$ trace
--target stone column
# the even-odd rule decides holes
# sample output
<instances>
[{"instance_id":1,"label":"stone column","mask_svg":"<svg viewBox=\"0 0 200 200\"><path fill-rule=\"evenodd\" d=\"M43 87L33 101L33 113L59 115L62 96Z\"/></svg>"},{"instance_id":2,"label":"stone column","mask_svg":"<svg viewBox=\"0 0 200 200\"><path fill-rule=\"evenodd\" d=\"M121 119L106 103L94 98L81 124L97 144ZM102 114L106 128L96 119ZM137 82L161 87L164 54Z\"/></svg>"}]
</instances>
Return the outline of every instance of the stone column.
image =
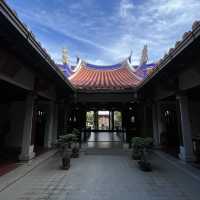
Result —
<instances>
[{"instance_id":1,"label":"stone column","mask_svg":"<svg viewBox=\"0 0 200 200\"><path fill-rule=\"evenodd\" d=\"M177 98L179 102L180 109L181 127L182 137L183 141L183 145L180 146L180 151L179 155L180 159L181 159L187 162L193 161L194 159L193 147L192 142L192 136L191 125L189 115L188 101L188 97L185 95L178 95Z\"/></svg>"},{"instance_id":2,"label":"stone column","mask_svg":"<svg viewBox=\"0 0 200 200\"><path fill-rule=\"evenodd\" d=\"M161 142L162 144L161 137L162 137L161 134L166 131L165 125L164 124L162 120L162 110L161 106L162 106L160 102L158 102L156 106L157 112L157 129L158 133L157 136L158 144L162 145Z\"/></svg>"},{"instance_id":3,"label":"stone column","mask_svg":"<svg viewBox=\"0 0 200 200\"><path fill-rule=\"evenodd\" d=\"M141 107L142 117L142 122L141 133L143 137L147 137L146 136L148 130L147 129L147 114L146 105L144 102Z\"/></svg>"},{"instance_id":4,"label":"stone column","mask_svg":"<svg viewBox=\"0 0 200 200\"><path fill-rule=\"evenodd\" d=\"M97 130L98 128L98 111L94 111L94 127L95 125L94 129Z\"/></svg>"},{"instance_id":5,"label":"stone column","mask_svg":"<svg viewBox=\"0 0 200 200\"><path fill-rule=\"evenodd\" d=\"M84 108L82 115L83 115L83 125L80 131L81 131L80 135L81 133L80 138L80 146L83 141L84 143L84 139L86 130L87 127L86 126L87 117L86 119L87 112Z\"/></svg>"},{"instance_id":6,"label":"stone column","mask_svg":"<svg viewBox=\"0 0 200 200\"><path fill-rule=\"evenodd\" d=\"M160 144L159 138L158 123L158 119L157 106L158 105L154 104L152 106L152 117L153 121L152 119L153 123L153 135L154 145L157 146Z\"/></svg>"},{"instance_id":7,"label":"stone column","mask_svg":"<svg viewBox=\"0 0 200 200\"><path fill-rule=\"evenodd\" d=\"M82 128L83 130L86 129L86 110L84 110L83 113L83 124Z\"/></svg>"},{"instance_id":8,"label":"stone column","mask_svg":"<svg viewBox=\"0 0 200 200\"><path fill-rule=\"evenodd\" d=\"M23 131L22 146L21 153L19 157L20 160L27 161L31 159L35 156L35 153L33 152L34 148L34 145L31 145L32 126L33 113L34 105L34 95L30 94L28 94L25 103L25 114L24 118Z\"/></svg>"},{"instance_id":9,"label":"stone column","mask_svg":"<svg viewBox=\"0 0 200 200\"><path fill-rule=\"evenodd\" d=\"M54 112L55 108L54 106L54 102L51 101L48 106L48 111L47 113L48 117L45 130L45 137L44 146L47 148L51 148L52 146L53 137L53 133L54 117Z\"/></svg>"},{"instance_id":10,"label":"stone column","mask_svg":"<svg viewBox=\"0 0 200 200\"><path fill-rule=\"evenodd\" d=\"M110 110L109 112L109 116L108 114L109 118L108 128L110 131Z\"/></svg>"},{"instance_id":11,"label":"stone column","mask_svg":"<svg viewBox=\"0 0 200 200\"><path fill-rule=\"evenodd\" d=\"M127 119L128 121L127 116L127 112L124 108L122 111L122 128L123 136L124 140L123 138L124 142L126 142L127 130Z\"/></svg>"},{"instance_id":12,"label":"stone column","mask_svg":"<svg viewBox=\"0 0 200 200\"><path fill-rule=\"evenodd\" d=\"M73 125L74 121L73 123L74 119L74 106L69 103L70 102L65 102L65 104L61 115L62 115L60 119L61 119L63 128L62 134L67 134L65 133L71 132L74 124Z\"/></svg>"},{"instance_id":13,"label":"stone column","mask_svg":"<svg viewBox=\"0 0 200 200\"><path fill-rule=\"evenodd\" d=\"M65 117L65 106L63 101L59 102L58 101L57 108L57 113L58 117L57 124L57 129L58 135L60 135L64 134L64 128L65 120L68 119L68 116Z\"/></svg>"},{"instance_id":14,"label":"stone column","mask_svg":"<svg viewBox=\"0 0 200 200\"><path fill-rule=\"evenodd\" d=\"M52 144L55 145L57 141L58 133L58 106L59 105L55 104L54 111L54 115L53 130L53 135Z\"/></svg>"},{"instance_id":15,"label":"stone column","mask_svg":"<svg viewBox=\"0 0 200 200\"><path fill-rule=\"evenodd\" d=\"M114 130L114 111L111 111L111 115L112 125L112 130Z\"/></svg>"}]
</instances>

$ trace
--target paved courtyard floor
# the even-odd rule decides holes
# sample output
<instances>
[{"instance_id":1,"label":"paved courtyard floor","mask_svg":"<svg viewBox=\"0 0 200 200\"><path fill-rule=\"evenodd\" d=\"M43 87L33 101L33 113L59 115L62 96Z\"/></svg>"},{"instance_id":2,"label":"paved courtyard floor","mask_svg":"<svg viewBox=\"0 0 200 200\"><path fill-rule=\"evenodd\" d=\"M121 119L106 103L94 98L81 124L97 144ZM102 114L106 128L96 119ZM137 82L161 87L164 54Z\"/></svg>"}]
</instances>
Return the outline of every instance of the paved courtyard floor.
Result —
<instances>
[{"instance_id":1,"label":"paved courtyard floor","mask_svg":"<svg viewBox=\"0 0 200 200\"><path fill-rule=\"evenodd\" d=\"M143 172L138 169L136 162L130 159L128 153L117 155L111 154L113 155L90 155L90 152L86 155L83 153L80 158L72 160L71 167L69 171L60 170L60 158L56 155L41 164L26 175L0 193L0 200L61 200L200 200L200 181L194 178L193 176L164 159L158 156L153 156L152 160L154 172Z\"/></svg>"},{"instance_id":2,"label":"paved courtyard floor","mask_svg":"<svg viewBox=\"0 0 200 200\"><path fill-rule=\"evenodd\" d=\"M120 148L122 146L121 143L120 137L119 137L121 133L111 132L91 132L91 134L88 140L87 145L88 148Z\"/></svg>"}]
</instances>

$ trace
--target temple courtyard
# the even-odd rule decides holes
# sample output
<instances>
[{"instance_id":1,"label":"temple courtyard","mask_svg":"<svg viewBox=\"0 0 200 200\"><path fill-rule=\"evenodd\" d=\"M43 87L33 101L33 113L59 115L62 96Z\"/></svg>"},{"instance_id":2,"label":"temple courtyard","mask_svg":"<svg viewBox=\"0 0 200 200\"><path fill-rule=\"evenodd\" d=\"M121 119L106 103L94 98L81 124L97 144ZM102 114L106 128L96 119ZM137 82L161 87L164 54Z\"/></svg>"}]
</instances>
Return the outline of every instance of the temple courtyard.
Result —
<instances>
[{"instance_id":1,"label":"temple courtyard","mask_svg":"<svg viewBox=\"0 0 200 200\"><path fill-rule=\"evenodd\" d=\"M0 0L0 200L141 200L200 200L200 55L200 0L170 0L157 1L113 0L105 1L91 0L68 1L60 0L26 1Z\"/></svg>"},{"instance_id":2,"label":"temple courtyard","mask_svg":"<svg viewBox=\"0 0 200 200\"><path fill-rule=\"evenodd\" d=\"M60 169L60 157L57 153L39 164L13 182L2 189L0 193L0 199L5 200L43 200L51 199L64 200L113 200L111 199L120 200L134 200L132 199L141 200L199 200L200 174L194 167L191 171L191 166L160 152L155 152L151 157L153 168L153 172L144 172L138 169L137 162L130 158L130 152L127 150L121 149L96 149L96 151L92 151L88 148L83 148L80 158L73 159L71 163L71 167L69 171L63 170ZM20 167L29 168L31 164L26 164ZM17 174L13 171L12 176L8 176L10 179ZM0 180L0 187L2 183L2 177ZM105 154L105 150L109 151Z\"/></svg>"}]
</instances>

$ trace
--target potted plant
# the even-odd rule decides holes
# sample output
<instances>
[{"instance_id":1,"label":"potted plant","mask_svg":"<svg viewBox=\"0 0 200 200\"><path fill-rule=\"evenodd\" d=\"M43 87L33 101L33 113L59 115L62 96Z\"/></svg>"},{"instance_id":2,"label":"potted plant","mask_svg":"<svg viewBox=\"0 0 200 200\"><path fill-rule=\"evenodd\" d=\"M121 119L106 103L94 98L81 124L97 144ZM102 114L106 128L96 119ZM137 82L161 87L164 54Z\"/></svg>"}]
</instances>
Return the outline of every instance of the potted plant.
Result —
<instances>
[{"instance_id":1,"label":"potted plant","mask_svg":"<svg viewBox=\"0 0 200 200\"><path fill-rule=\"evenodd\" d=\"M152 167L150 162L149 161L150 150L152 149L153 145L153 139L150 137L146 137L148 138L144 138L144 145L143 147L140 161L138 161L139 166L141 170L146 171L152 171Z\"/></svg>"},{"instance_id":2,"label":"potted plant","mask_svg":"<svg viewBox=\"0 0 200 200\"><path fill-rule=\"evenodd\" d=\"M152 151L153 145L153 138L149 137L145 137L147 138L144 138L144 148L148 151L146 152L150 152L151 149Z\"/></svg>"},{"instance_id":3,"label":"potted plant","mask_svg":"<svg viewBox=\"0 0 200 200\"><path fill-rule=\"evenodd\" d=\"M138 137L133 137L132 140L132 145L133 149L132 154L132 158L135 160L140 160L142 155L142 153L144 146L145 143L144 138Z\"/></svg>"},{"instance_id":4,"label":"potted plant","mask_svg":"<svg viewBox=\"0 0 200 200\"><path fill-rule=\"evenodd\" d=\"M58 140L58 144L60 149L60 153L62 158L62 168L68 170L70 167L70 163L71 153L70 149L72 140L73 139L73 135L71 134L64 134L66 135L61 135Z\"/></svg>"},{"instance_id":5,"label":"potted plant","mask_svg":"<svg viewBox=\"0 0 200 200\"><path fill-rule=\"evenodd\" d=\"M132 145L133 147L132 158L136 160L139 160L138 163L141 170L146 171L151 171L152 169L151 164L148 160L150 152L150 149L152 149L153 141L153 139L149 137L145 138L139 137L136 137L132 138Z\"/></svg>"},{"instance_id":6,"label":"potted plant","mask_svg":"<svg viewBox=\"0 0 200 200\"><path fill-rule=\"evenodd\" d=\"M149 162L147 158L148 156L147 157L148 151L147 153L146 148L144 148L142 154L141 158L138 162L139 166L142 171L152 171L152 167L150 162Z\"/></svg>"},{"instance_id":7,"label":"potted plant","mask_svg":"<svg viewBox=\"0 0 200 200\"><path fill-rule=\"evenodd\" d=\"M76 142L80 141L80 136L81 138L80 131L78 129L74 128L73 128L72 132L73 136L75 136L77 138Z\"/></svg>"},{"instance_id":8,"label":"potted plant","mask_svg":"<svg viewBox=\"0 0 200 200\"><path fill-rule=\"evenodd\" d=\"M79 130L74 128L72 132L73 137L72 140L73 140L72 153L71 157L74 158L78 158L79 156L79 143L78 143L80 140L80 131Z\"/></svg>"}]
</instances>

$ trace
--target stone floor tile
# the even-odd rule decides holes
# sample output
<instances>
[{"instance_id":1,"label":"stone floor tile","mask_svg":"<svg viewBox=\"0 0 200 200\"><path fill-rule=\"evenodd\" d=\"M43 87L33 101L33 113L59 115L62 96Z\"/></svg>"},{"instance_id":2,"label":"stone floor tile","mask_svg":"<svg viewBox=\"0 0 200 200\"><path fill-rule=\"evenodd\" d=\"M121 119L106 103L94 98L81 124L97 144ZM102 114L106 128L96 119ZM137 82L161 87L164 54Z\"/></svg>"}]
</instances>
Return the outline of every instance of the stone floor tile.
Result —
<instances>
[{"instance_id":1,"label":"stone floor tile","mask_svg":"<svg viewBox=\"0 0 200 200\"><path fill-rule=\"evenodd\" d=\"M200 182L194 179L169 163L156 156L153 157L152 162L156 168L152 172L146 173L139 170L136 161L130 160L129 154L111 155L99 155L83 155L78 159L73 159L71 167L69 171L62 170L59 168L60 162L60 157L55 156L37 167L21 179L0 193L0 199L5 200L48 200L113 200L111 199L120 200L199 200L199 194Z\"/></svg>"}]
</instances>

